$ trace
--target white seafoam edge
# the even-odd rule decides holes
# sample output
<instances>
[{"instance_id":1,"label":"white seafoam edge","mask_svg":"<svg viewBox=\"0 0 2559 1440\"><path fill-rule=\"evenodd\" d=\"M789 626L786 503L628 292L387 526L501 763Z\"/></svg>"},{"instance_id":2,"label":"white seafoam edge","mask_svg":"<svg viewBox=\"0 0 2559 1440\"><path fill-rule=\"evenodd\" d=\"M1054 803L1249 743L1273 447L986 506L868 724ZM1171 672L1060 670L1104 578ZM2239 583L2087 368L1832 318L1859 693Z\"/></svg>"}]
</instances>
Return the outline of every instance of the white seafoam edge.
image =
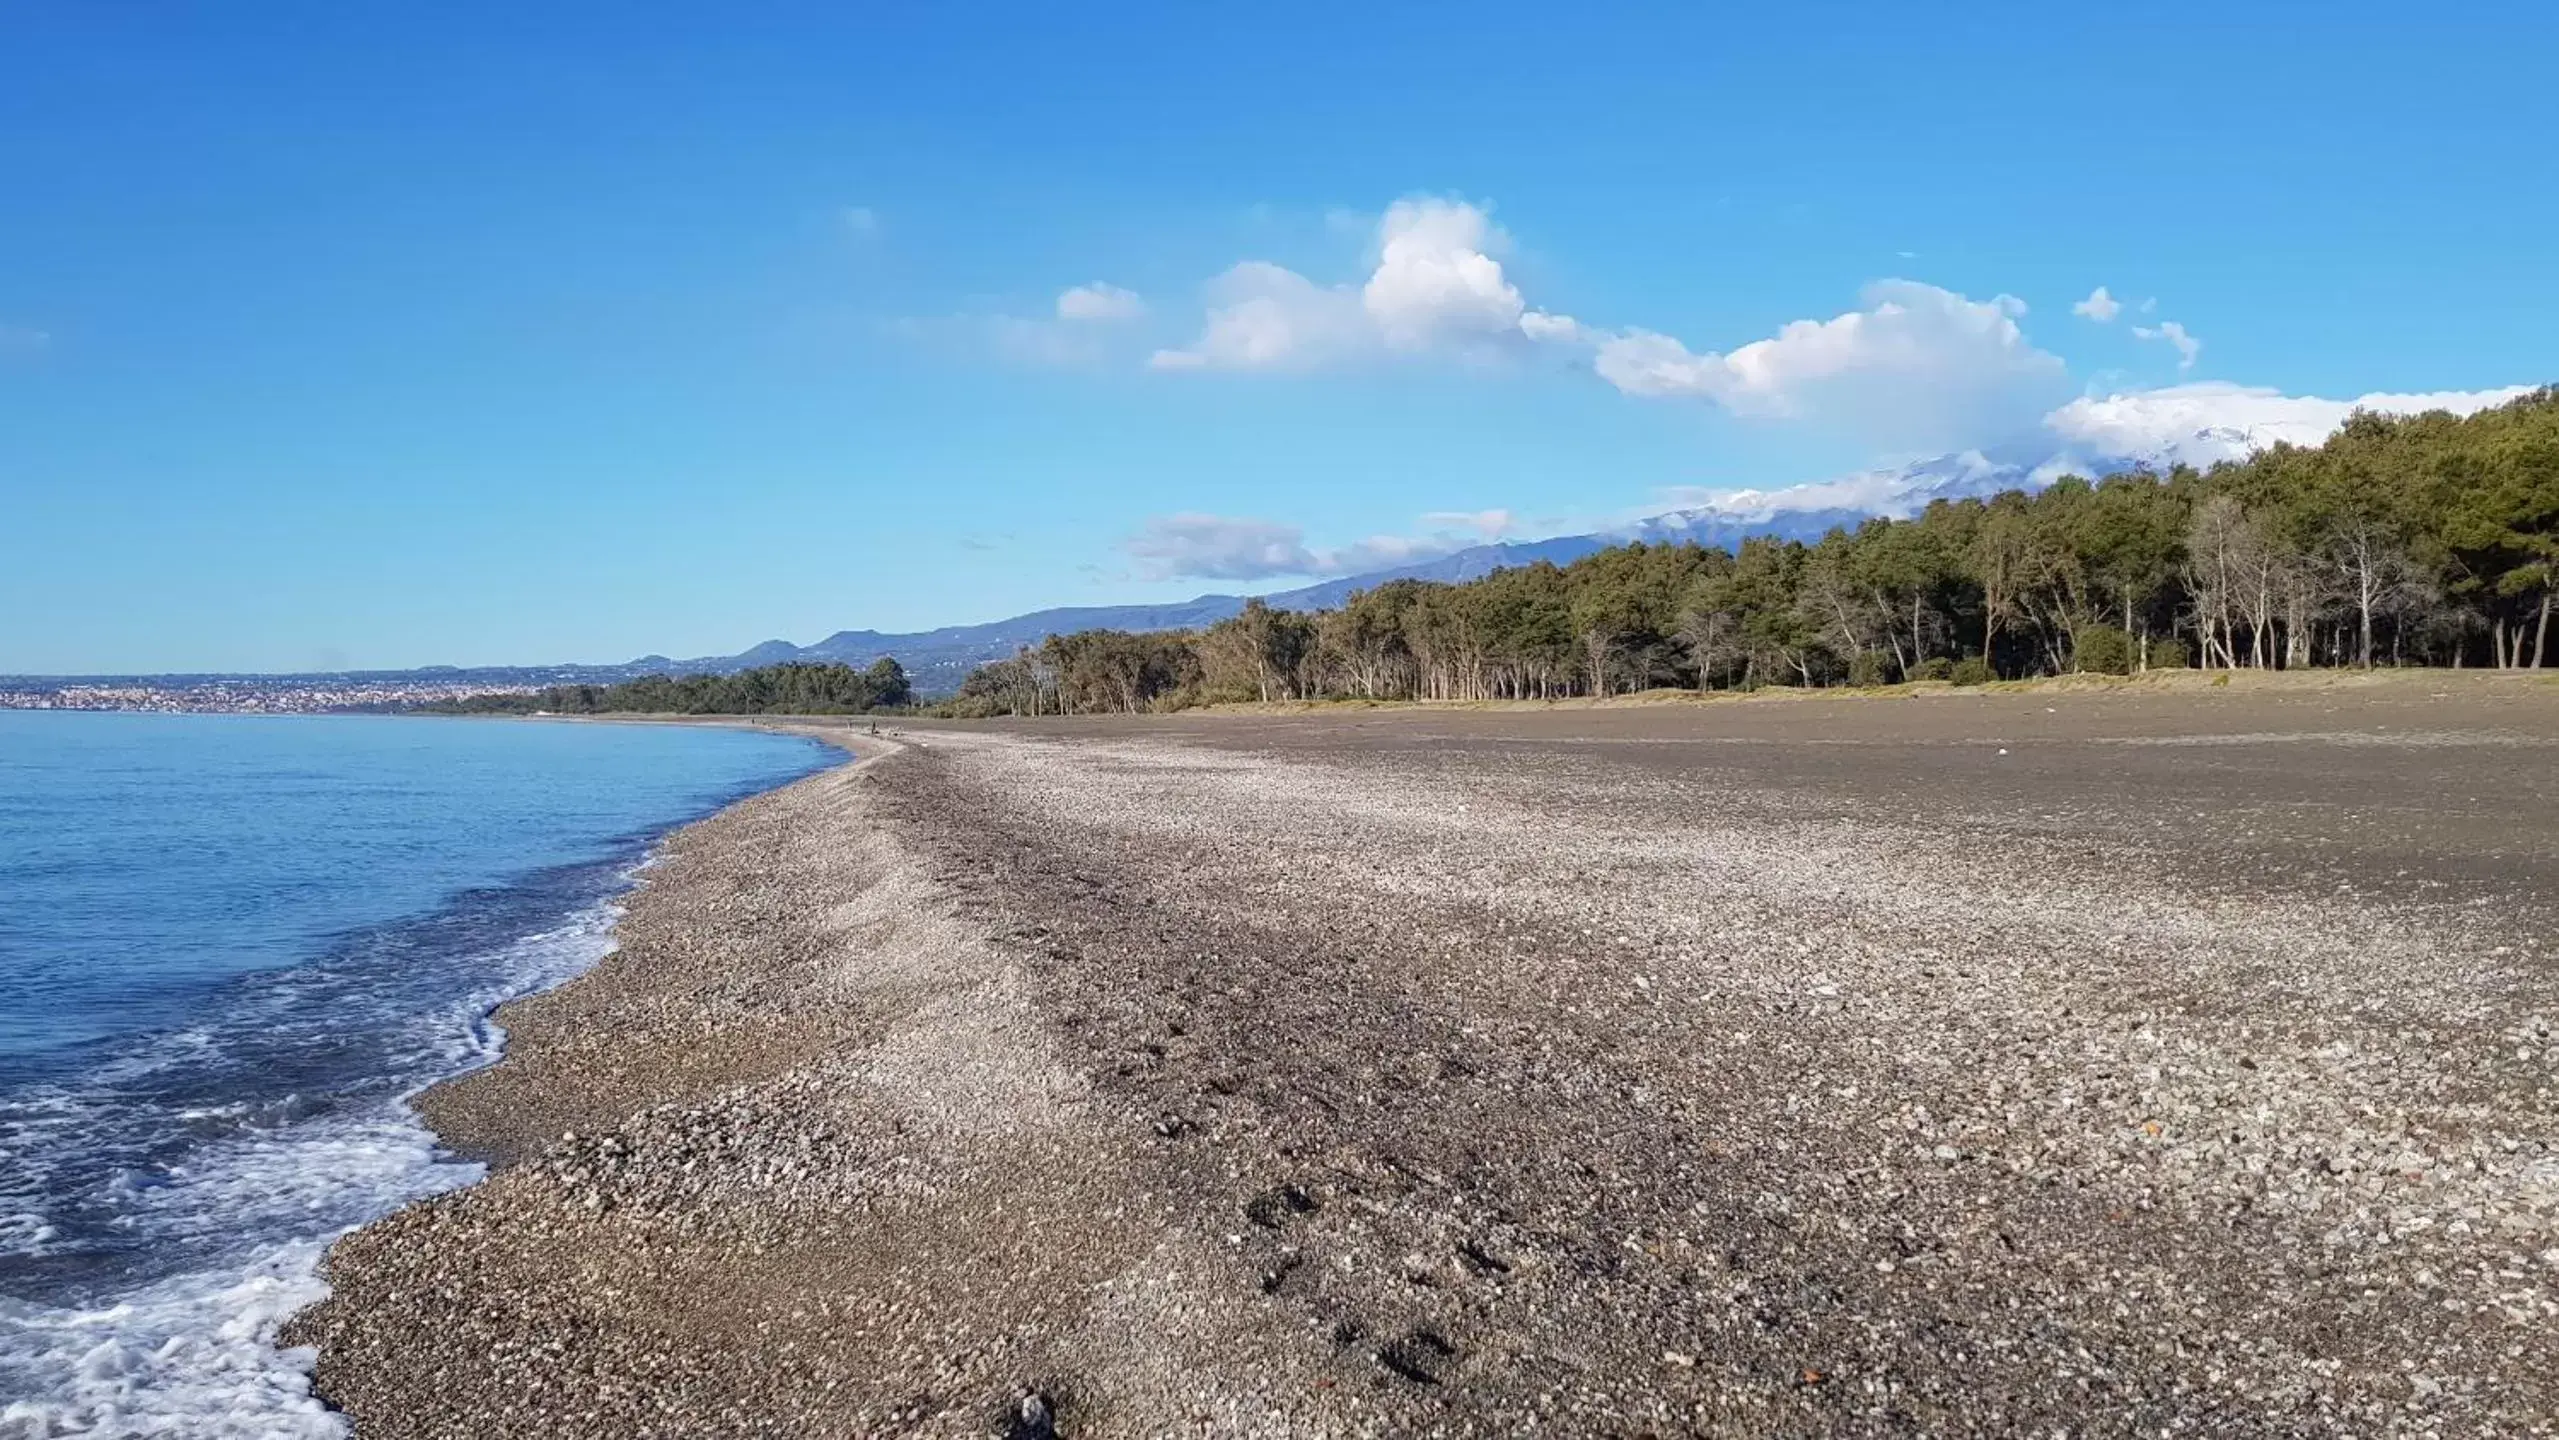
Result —
<instances>
[{"instance_id":1,"label":"white seafoam edge","mask_svg":"<svg viewBox=\"0 0 2559 1440\"><path fill-rule=\"evenodd\" d=\"M310 1394L311 1352L278 1350L273 1340L284 1319L328 1293L315 1273L326 1239L284 1245L241 1273L184 1275L147 1288L110 1308L78 1312L0 1300L0 1332L7 1335L5 1367L46 1388L0 1408L0 1435L12 1439L66 1435L246 1437L335 1437L348 1433L345 1421Z\"/></svg>"},{"instance_id":2,"label":"white seafoam edge","mask_svg":"<svg viewBox=\"0 0 2559 1440\"><path fill-rule=\"evenodd\" d=\"M93 1310L48 1306L0 1296L0 1440L47 1440L56 1436L177 1437L340 1437L350 1433L347 1420L311 1394L314 1350L278 1348L277 1332L290 1316L329 1294L318 1268L328 1246L352 1225L314 1236L290 1233L293 1212L316 1207L317 1189L364 1192L370 1218L481 1178L482 1168L441 1158L436 1139L404 1100L387 1111L257 1133L223 1148L150 1197L137 1223L198 1221L277 1228L276 1243L242 1263L169 1277ZM467 997L454 1074L496 1059L504 1036L484 1015L502 1001L561 984L611 953L619 895L575 913L560 927L511 942L498 986ZM651 861L626 872L623 894Z\"/></svg>"}]
</instances>

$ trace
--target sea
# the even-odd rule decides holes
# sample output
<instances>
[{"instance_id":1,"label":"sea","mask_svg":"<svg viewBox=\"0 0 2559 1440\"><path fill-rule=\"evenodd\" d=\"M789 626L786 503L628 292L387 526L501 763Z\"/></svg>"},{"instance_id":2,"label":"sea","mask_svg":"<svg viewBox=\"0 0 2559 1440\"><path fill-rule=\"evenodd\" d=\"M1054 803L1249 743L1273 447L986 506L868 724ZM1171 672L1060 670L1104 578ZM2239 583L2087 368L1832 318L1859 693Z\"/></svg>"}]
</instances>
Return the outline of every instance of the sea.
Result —
<instances>
[{"instance_id":1,"label":"sea","mask_svg":"<svg viewBox=\"0 0 2559 1440\"><path fill-rule=\"evenodd\" d=\"M282 1320L325 1293L317 1265L331 1238L407 1203L475 1180L481 1169L441 1149L407 1104L423 1086L496 1059L504 1037L488 1016L501 1001L564 981L608 954L618 906L668 829L840 759L817 741L739 729L385 716L252 716L0 711L0 1435L337 1436L347 1424L310 1394L310 1356L275 1345Z\"/></svg>"}]
</instances>

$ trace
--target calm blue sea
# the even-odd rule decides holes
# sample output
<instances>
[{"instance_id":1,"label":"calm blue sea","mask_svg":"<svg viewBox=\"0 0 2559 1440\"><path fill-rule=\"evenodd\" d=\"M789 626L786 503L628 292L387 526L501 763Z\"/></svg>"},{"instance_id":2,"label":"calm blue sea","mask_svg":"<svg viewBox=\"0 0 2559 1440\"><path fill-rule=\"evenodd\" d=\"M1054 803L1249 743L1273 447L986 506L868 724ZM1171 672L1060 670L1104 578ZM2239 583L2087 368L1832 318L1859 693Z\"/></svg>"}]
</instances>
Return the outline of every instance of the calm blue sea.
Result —
<instances>
[{"instance_id":1,"label":"calm blue sea","mask_svg":"<svg viewBox=\"0 0 2559 1440\"><path fill-rule=\"evenodd\" d=\"M500 1039L484 1017L498 1001L566 979L607 952L615 906L656 838L673 826L831 763L834 752L807 740L735 730L417 718L193 716L0 711L0 1434L338 1435L344 1425L308 1396L307 1357L278 1353L270 1342L283 1317L322 1293L314 1267L329 1238L403 1203L477 1178L477 1168L442 1155L403 1101L424 1084L493 1059Z\"/></svg>"}]
</instances>

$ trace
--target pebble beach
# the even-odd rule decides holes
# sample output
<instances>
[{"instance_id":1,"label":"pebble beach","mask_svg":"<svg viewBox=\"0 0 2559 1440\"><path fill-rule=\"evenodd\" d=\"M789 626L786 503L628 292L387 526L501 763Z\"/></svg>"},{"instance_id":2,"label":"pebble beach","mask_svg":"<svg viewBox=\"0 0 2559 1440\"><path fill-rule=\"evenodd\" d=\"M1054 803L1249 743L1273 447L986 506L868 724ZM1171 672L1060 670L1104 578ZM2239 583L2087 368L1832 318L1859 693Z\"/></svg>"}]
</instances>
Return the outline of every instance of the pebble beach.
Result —
<instances>
[{"instance_id":1,"label":"pebble beach","mask_svg":"<svg viewBox=\"0 0 2559 1440\"><path fill-rule=\"evenodd\" d=\"M629 901L614 953L574 982L505 1007L506 1058L419 1098L445 1144L493 1163L485 1183L420 1203L343 1238L286 1343L317 1346L316 1389L369 1435L2533 1434L2559 1427L2559 686L2456 677L2457 684L2074 691L1575 709L1389 710L847 731L862 757L677 832Z\"/></svg>"}]
</instances>

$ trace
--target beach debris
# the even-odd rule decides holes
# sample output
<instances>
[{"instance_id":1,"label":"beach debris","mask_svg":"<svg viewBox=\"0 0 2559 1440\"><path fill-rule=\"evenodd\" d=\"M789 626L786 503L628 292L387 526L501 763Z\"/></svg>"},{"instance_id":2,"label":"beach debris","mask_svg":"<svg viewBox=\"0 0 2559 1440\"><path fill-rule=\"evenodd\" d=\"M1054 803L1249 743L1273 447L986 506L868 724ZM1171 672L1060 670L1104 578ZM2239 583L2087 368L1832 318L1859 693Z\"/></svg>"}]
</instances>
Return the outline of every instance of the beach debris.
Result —
<instances>
[{"instance_id":1,"label":"beach debris","mask_svg":"<svg viewBox=\"0 0 2559 1440\"><path fill-rule=\"evenodd\" d=\"M1057 1434L1053 1409L1047 1397L1035 1389L1026 1389L1017 1401L1005 1431L1006 1440L1054 1440Z\"/></svg>"}]
</instances>

